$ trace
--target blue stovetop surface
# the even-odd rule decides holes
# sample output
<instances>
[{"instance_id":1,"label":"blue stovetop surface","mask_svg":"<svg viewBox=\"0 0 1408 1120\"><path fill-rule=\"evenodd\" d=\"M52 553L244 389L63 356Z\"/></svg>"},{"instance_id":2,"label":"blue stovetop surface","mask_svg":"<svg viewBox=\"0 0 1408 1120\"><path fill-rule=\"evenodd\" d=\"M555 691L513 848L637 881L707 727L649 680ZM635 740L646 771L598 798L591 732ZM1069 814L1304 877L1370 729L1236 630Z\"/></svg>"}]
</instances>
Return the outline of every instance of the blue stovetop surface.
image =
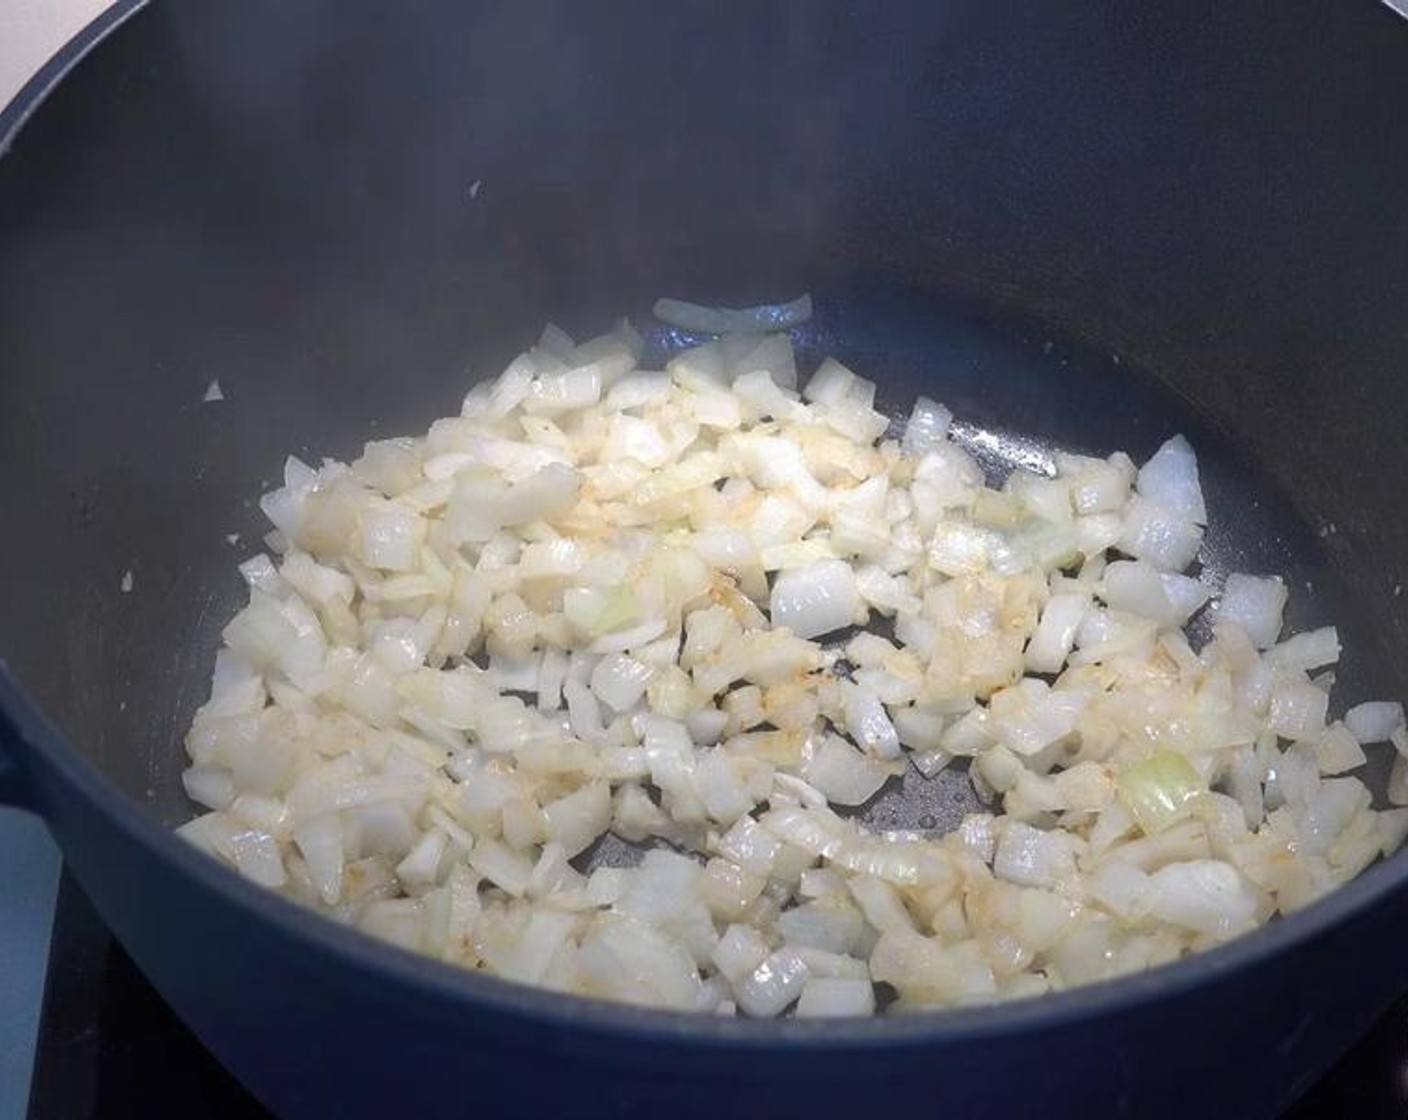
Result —
<instances>
[{"instance_id":1,"label":"blue stovetop surface","mask_svg":"<svg viewBox=\"0 0 1408 1120\"><path fill-rule=\"evenodd\" d=\"M58 852L39 819L16 810L0 808L0 1117L25 1116L43 991L60 863Z\"/></svg>"}]
</instances>

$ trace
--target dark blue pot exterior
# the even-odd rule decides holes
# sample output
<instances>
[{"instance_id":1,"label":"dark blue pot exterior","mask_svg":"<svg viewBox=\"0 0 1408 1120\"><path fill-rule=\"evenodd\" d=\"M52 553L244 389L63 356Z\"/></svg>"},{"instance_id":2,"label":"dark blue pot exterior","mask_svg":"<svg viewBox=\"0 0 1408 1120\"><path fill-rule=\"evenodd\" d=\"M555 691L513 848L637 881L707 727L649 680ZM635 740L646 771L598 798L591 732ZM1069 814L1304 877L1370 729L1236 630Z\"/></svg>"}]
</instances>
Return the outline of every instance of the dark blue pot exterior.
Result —
<instances>
[{"instance_id":1,"label":"dark blue pot exterior","mask_svg":"<svg viewBox=\"0 0 1408 1120\"><path fill-rule=\"evenodd\" d=\"M1344 909L1292 943L1215 953L1187 967L1027 1005L832 1030L740 1031L529 992L454 973L376 945L263 896L194 852L165 853L166 839L90 775L56 773L41 764L32 770L26 796L54 827L70 865L134 959L212 1051L279 1116L648 1116L856 1115L878 1108L969 1117L1041 1115L1272 1117L1303 1090L1382 1012L1402 984L1403 892L1370 903L1338 898Z\"/></svg>"},{"instance_id":2,"label":"dark blue pot exterior","mask_svg":"<svg viewBox=\"0 0 1408 1120\"><path fill-rule=\"evenodd\" d=\"M1271 565L1298 533L1319 540L1314 580L1355 640L1341 676L1374 694L1401 694L1408 675L1408 614L1394 593L1408 548L1398 449L1408 424L1408 142L1408 26L1376 3L1188 4L797 3L339 3L332 0L188 0L139 12L68 77L17 134L12 131L60 66L0 121L12 144L0 171L0 520L13 539L0 557L0 749L13 757L0 791L42 814L104 917L145 973L220 1059L280 1116L856 1116L878 1109L956 1116L1270 1116L1312 1081L1401 990L1407 866L1400 855L1321 904L1247 940L1170 969L1028 1004L855 1024L713 1022L659 1015L520 990L381 948L240 882L169 835L184 814L181 738L238 590L227 533L253 543L264 530L249 503L290 448L337 455L456 407L468 354L482 373L552 315L581 331L658 293L732 302L887 284L1004 307L1042 337L1070 337L1152 373L1291 499L1243 551ZM1114 388L1100 413L1075 393L1046 419L1154 441L1161 422ZM896 376L936 386L956 369L917 349ZM1041 420L1016 387L997 416ZM198 403L214 376L228 395L219 410Z\"/></svg>"}]
</instances>

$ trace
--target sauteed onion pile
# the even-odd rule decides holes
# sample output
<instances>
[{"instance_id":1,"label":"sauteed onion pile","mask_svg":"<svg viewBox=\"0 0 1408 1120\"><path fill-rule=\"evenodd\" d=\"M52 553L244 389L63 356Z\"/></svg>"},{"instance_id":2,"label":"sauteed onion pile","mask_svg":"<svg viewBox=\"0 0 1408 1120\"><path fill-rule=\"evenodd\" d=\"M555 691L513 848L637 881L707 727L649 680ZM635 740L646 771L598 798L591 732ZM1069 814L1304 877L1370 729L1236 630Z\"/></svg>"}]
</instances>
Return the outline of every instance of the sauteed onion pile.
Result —
<instances>
[{"instance_id":1,"label":"sauteed onion pile","mask_svg":"<svg viewBox=\"0 0 1408 1120\"><path fill-rule=\"evenodd\" d=\"M1175 434L1145 462L1067 454L994 483L955 437L949 411L922 397L900 422L875 407L875 385L830 358L801 380L787 333L811 312L807 302L731 313L661 301L660 316L721 337L675 354L660 372L640 369L642 341L628 323L580 345L555 327L422 437L373 441L354 463L287 461L284 486L263 497L271 550L241 564L250 602L226 627L211 692L188 736L187 792L209 810L179 831L256 882L404 948L529 984L630 1003L760 1017L856 1015L1029 996L1157 965L1237 936L1340 885L1403 841L1408 809L1377 810L1356 771L1372 741L1408 748L1400 704L1365 703L1334 719L1329 693L1341 644L1333 627L1284 636L1285 584L1272 574L1234 574L1212 587L1191 575L1208 521L1193 448ZM947 832L870 833L856 814L909 769L929 779L959 767L992 807ZM1408 802L1408 771L1398 755L1389 797ZM594 856L603 843L631 856L613 867ZM1195 648L1184 628L1197 615L1209 637Z\"/></svg>"}]
</instances>

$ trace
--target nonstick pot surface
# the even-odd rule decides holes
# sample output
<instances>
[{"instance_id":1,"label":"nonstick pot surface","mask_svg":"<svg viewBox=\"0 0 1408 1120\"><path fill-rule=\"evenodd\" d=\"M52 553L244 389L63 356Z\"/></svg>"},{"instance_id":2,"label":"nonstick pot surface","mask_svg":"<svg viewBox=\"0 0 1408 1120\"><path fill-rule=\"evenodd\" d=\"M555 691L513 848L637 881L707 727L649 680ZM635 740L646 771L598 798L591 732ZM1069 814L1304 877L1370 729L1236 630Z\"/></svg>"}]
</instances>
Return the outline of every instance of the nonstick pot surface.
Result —
<instances>
[{"instance_id":1,"label":"nonstick pot surface","mask_svg":"<svg viewBox=\"0 0 1408 1120\"><path fill-rule=\"evenodd\" d=\"M1390 692L1408 664L1399 557L1408 553L1392 446L1408 423L1408 391L1396 375L1408 346L1406 144L1366 153L1395 130L1392 104L1408 104L1408 30L1371 5L1335 20L1314 4L1290 5L1269 28L1235 5L1184 17L987 12L985 5L896 5L863 18L839 5L760 7L751 21L719 19L699 5L628 24L566 4L410 8L395 19L312 3L229 8L199 3L141 13L66 83L18 140L0 172L1 468L27 483L6 495L6 516L36 543L0 558L4 587L63 587L62 612L43 593L6 595L0 624L5 656L90 757L170 822L183 817L179 738L204 689L218 630L238 602L233 563L256 548L266 527L252 505L289 454L349 456L368 438L415 431L454 409L472 378L492 374L550 318L587 332L666 293L734 303L814 291L820 309L807 345L854 362L899 410L921 389L980 426L1026 432L1048 445L1146 453L1170 432L1185 431L1202 453L1218 523L1208 541L1209 565L1285 572L1296 604L1346 628L1345 698ZM201 406L206 384L218 377L227 402ZM1313 76L1323 88L1313 103L1295 91Z\"/></svg>"},{"instance_id":2,"label":"nonstick pot surface","mask_svg":"<svg viewBox=\"0 0 1408 1120\"><path fill-rule=\"evenodd\" d=\"M813 291L819 313L800 341L811 357L833 352L876 380L897 411L922 390L986 433L1026 433L1041 445L1144 454L1178 430L1199 448L1213 518L1204 561L1212 576L1239 568L1287 575L1296 627L1333 619L1345 635L1340 699L1400 694L1408 663L1408 616L1397 593L1408 548L1397 449L1408 422L1407 148L1400 135L1408 94L1408 30L1378 4L1283 3L1270 24L1258 5L1082 6L767 4L721 13L716 5L407 4L390 11L328 2L223 4L190 0L138 14L61 86L0 161L0 506L10 543L0 553L0 655L88 760L168 825L184 818L181 735L204 690L219 631L241 596L233 568L265 531L253 499L276 480L284 454L350 456L366 439L421 430L532 338L545 317L586 333L665 294L737 304ZM194 970L108 886L100 899L173 1001L244 1075L278 1083ZM1308 1072L1388 995L1367 992L1335 1021L1301 1028L1278 1060ZM882 803L876 823L952 819L968 794L953 778ZM154 879L248 917L249 895L199 880L148 837L140 846ZM247 950L284 982L306 982L269 921ZM54 778L45 794L65 830L103 798L72 801ZM453 986L416 971L431 1020ZM329 972L320 991L330 1010L359 997ZM1383 967L1389 951L1358 927L1365 966ZM1145 977L1128 1004L1156 1006L1163 981ZM1115 1014L1096 1001L1070 1005L1072 1022ZM373 1003L390 1016L406 1004L389 983ZM1304 995L1308 1006L1353 998L1344 987ZM93 844L80 853L94 886L102 863ZM1294 1008L1244 1022L1248 1037ZM200 403L213 378L227 400ZM1401 878L1401 857L1375 881Z\"/></svg>"},{"instance_id":3,"label":"nonstick pot surface","mask_svg":"<svg viewBox=\"0 0 1408 1120\"><path fill-rule=\"evenodd\" d=\"M1196 571L1214 587L1232 570L1282 574L1292 592L1287 617L1291 630L1335 623L1344 643L1337 703L1395 694L1380 636L1367 600L1326 552L1332 523L1309 524L1245 450L1159 379L1052 331L970 301L867 277L845 289L817 291L815 320L795 334L804 366L832 354L879 383L877 407L902 418L918 394L936 395L957 413L957 440L975 454L995 480L1015 469L1033 469L1056 449L1101 455L1125 449L1141 461L1173 433L1187 434L1198 453L1212 519ZM96 674L83 709L95 711L103 743L115 744L103 762L129 793L151 804L167 823L180 823L195 811L180 785L184 728L205 696L221 630L247 596L234 565L263 548L268 526L251 501L279 478L283 455L354 457L365 439L422 432L435 417L452 414L474 378L498 371L510 350L475 361L472 350L462 369L395 375L402 425L325 409L316 385L298 411L289 412L287 381L247 382L238 373L220 378L227 399L204 404L205 375L172 379L158 408L168 429L153 470L174 475L181 505L144 510L135 491L151 488L153 476L121 470L95 483L78 516L99 539L105 527L120 539L83 562L98 568L100 581L81 604L92 614L71 624L87 631L73 657L109 658L121 671ZM927 781L912 771L868 805L863 819L876 828L944 830L980 806L963 769L953 769ZM634 294L626 304L652 341L645 365L657 365L692 337L651 323L648 298ZM228 475L232 450L248 459L250 444L270 445L269 426L291 432L284 447L273 447L243 494ZM68 440L110 440L110 414L99 408L65 418ZM604 327L613 320L608 311L569 309L553 318ZM1387 753L1378 753L1366 776L1380 795L1387 776ZM361 396L344 382L335 392ZM119 590L131 571L131 592Z\"/></svg>"}]
</instances>

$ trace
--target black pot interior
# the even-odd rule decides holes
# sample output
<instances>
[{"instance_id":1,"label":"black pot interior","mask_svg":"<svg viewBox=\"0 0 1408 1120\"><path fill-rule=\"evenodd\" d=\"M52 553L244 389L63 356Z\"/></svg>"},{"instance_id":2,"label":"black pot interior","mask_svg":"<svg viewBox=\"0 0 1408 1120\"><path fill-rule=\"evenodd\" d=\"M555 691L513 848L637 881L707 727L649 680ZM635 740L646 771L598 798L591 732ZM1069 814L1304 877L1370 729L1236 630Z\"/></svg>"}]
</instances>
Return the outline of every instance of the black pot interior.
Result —
<instances>
[{"instance_id":1,"label":"black pot interior","mask_svg":"<svg viewBox=\"0 0 1408 1120\"><path fill-rule=\"evenodd\" d=\"M1204 562L1213 574L1240 568L1289 576L1295 626L1334 619L1346 639L1339 699L1402 694L1408 654L1399 440L1408 426L1408 141L1408 27L1376 3L1251 5L747 4L414 3L395 7L264 0L236 5L191 0L139 13L59 88L0 164L0 502L0 654L91 760L170 823L185 819L182 734L205 689L220 630L242 596L234 564L261 546L256 497L278 479L284 454L348 456L374 436L422 431L552 320L585 334L666 294L737 304L814 292L819 312L802 345L851 360L898 410L923 390L975 423L1079 450L1147 452L1177 430L1199 447L1215 520ZM905 824L921 802L885 798L876 820ZM954 813L965 795L951 783L932 794ZM201 404L214 378L227 400Z\"/></svg>"}]
</instances>

